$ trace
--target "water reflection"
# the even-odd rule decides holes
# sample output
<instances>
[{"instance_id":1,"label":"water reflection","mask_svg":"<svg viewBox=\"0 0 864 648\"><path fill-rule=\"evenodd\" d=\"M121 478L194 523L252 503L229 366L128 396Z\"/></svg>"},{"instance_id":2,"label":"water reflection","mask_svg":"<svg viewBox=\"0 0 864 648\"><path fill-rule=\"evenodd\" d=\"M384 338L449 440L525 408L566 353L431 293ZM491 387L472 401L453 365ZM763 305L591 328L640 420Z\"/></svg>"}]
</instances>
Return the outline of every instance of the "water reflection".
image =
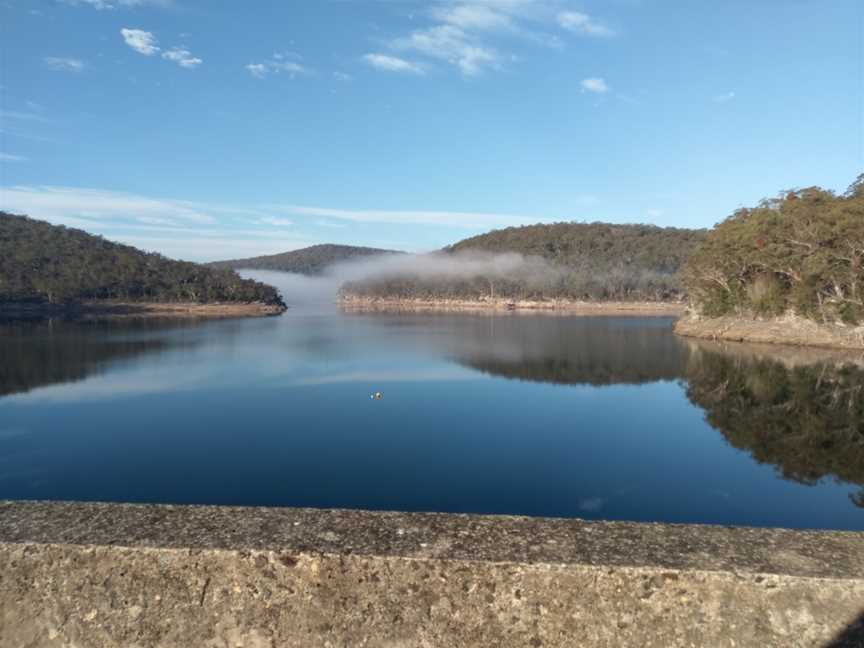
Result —
<instances>
[{"instance_id":1,"label":"water reflection","mask_svg":"<svg viewBox=\"0 0 864 648\"><path fill-rule=\"evenodd\" d=\"M861 490L849 497L857 506L864 507L864 366L847 355L785 349L749 349L745 346L690 343L691 352L687 366L687 395L692 402L705 410L707 420L732 446L748 452L757 462L774 465L783 478L810 485L827 478L861 486Z\"/></svg>"},{"instance_id":2,"label":"water reflection","mask_svg":"<svg viewBox=\"0 0 864 648\"><path fill-rule=\"evenodd\" d=\"M329 307L290 310L284 317L211 322L148 320L0 323L0 496L440 510L654 520L854 528L864 526L858 506L864 505L864 359L842 353L702 342L674 337L670 318L445 314L341 314ZM369 393L384 390L383 400L370 402Z\"/></svg>"},{"instance_id":3,"label":"water reflection","mask_svg":"<svg viewBox=\"0 0 864 648\"><path fill-rule=\"evenodd\" d=\"M83 380L89 375L107 370L114 362L166 349L169 345L165 339L149 337L131 337L130 334L155 331L182 326L182 323L162 323L152 320L76 321L40 320L30 321L0 321L0 396L26 392L42 386Z\"/></svg>"},{"instance_id":4,"label":"water reflection","mask_svg":"<svg viewBox=\"0 0 864 648\"><path fill-rule=\"evenodd\" d=\"M678 338L670 334L673 318L581 317L519 316L493 318L486 322L481 318L468 318L460 331L454 358L459 363L491 375L524 380L565 384L609 385L614 384L636 384L677 379L683 376L687 364L688 346Z\"/></svg>"}]
</instances>

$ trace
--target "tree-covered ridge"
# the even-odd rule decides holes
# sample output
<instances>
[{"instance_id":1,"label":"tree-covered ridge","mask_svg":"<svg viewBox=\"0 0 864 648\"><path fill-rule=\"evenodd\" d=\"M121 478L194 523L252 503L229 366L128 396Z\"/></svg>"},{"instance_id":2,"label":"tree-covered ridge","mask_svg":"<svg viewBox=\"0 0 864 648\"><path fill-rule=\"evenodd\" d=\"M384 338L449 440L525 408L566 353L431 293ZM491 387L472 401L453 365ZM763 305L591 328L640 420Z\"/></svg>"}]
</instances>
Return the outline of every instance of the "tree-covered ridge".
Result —
<instances>
[{"instance_id":1,"label":"tree-covered ridge","mask_svg":"<svg viewBox=\"0 0 864 648\"><path fill-rule=\"evenodd\" d=\"M214 262L208 265L218 268L276 270L311 275L317 275L322 273L330 266L336 263L360 258L377 256L389 254L402 254L397 251L367 247L327 244L320 244L301 249L278 254L241 259Z\"/></svg>"},{"instance_id":2,"label":"tree-covered ridge","mask_svg":"<svg viewBox=\"0 0 864 648\"><path fill-rule=\"evenodd\" d=\"M115 243L79 230L55 225L21 216L0 212L0 304L19 302L59 304L93 300L116 300L134 302L260 302L268 304L283 305L276 288L251 280L243 279L233 271L213 269L196 263L171 260L155 253L147 253L130 246Z\"/></svg>"},{"instance_id":3,"label":"tree-covered ridge","mask_svg":"<svg viewBox=\"0 0 864 648\"><path fill-rule=\"evenodd\" d=\"M756 208L740 209L714 229L690 259L683 274L692 304L697 311L710 317L728 314L774 316L792 312L822 322L860 323L864 316L864 175L842 195L816 187L787 192L775 199L762 201Z\"/></svg>"},{"instance_id":4,"label":"tree-covered ridge","mask_svg":"<svg viewBox=\"0 0 864 648\"><path fill-rule=\"evenodd\" d=\"M514 299L541 299L648 301L681 300L684 292L677 273L689 254L706 236L706 231L639 225L617 225L602 223L555 223L506 228L463 240L444 250L454 255L520 253L526 260L526 265L503 276L476 274L468 276L400 275L353 282L345 286L344 293L366 297L473 299L492 297ZM537 259L545 262L547 270L539 273Z\"/></svg>"}]
</instances>

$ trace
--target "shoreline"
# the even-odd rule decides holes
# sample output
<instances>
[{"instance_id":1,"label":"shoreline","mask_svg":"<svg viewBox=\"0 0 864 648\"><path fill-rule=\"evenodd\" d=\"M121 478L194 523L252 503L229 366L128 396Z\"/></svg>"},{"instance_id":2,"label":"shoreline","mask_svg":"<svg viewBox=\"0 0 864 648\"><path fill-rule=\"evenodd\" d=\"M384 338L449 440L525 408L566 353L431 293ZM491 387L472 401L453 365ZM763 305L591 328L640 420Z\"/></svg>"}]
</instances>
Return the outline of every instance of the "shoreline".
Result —
<instances>
[{"instance_id":1,"label":"shoreline","mask_svg":"<svg viewBox=\"0 0 864 648\"><path fill-rule=\"evenodd\" d=\"M85 318L100 317L152 317L207 318L258 317L278 315L288 309L277 304L267 304L259 302L239 303L220 302L214 303L174 302L125 302L113 301L89 301L70 304L0 304L0 317L81 317Z\"/></svg>"},{"instance_id":2,"label":"shoreline","mask_svg":"<svg viewBox=\"0 0 864 648\"><path fill-rule=\"evenodd\" d=\"M340 296L337 300L337 304L342 310L374 312L422 311L461 312L534 312L572 314L625 314L663 316L682 315L686 304L677 302L617 301L598 302L566 300L529 300L485 299L479 300L451 299L401 299L346 296Z\"/></svg>"},{"instance_id":3,"label":"shoreline","mask_svg":"<svg viewBox=\"0 0 864 648\"><path fill-rule=\"evenodd\" d=\"M852 327L835 324L819 324L811 320L792 315L771 319L747 319L739 317L729 316L714 318L704 318L690 314L682 317L674 323L674 330L677 335L694 338L763 344L847 350L864 350L864 326Z\"/></svg>"}]
</instances>

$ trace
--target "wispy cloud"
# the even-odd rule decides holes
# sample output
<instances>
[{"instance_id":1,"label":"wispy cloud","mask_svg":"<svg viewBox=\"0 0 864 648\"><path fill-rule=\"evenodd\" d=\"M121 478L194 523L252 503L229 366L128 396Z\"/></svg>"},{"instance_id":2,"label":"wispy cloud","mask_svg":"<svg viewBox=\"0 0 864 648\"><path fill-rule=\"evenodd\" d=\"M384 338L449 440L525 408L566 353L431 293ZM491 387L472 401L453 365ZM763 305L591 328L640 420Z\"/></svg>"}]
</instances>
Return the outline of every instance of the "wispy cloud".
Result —
<instances>
[{"instance_id":1,"label":"wispy cloud","mask_svg":"<svg viewBox=\"0 0 864 648\"><path fill-rule=\"evenodd\" d=\"M187 68L194 68L202 63L202 59L192 56L191 52L183 48L176 47L162 52L162 58L176 62L182 67Z\"/></svg>"},{"instance_id":2,"label":"wispy cloud","mask_svg":"<svg viewBox=\"0 0 864 648\"><path fill-rule=\"evenodd\" d=\"M289 78L293 79L299 76L311 75L313 70L298 62L285 60L286 55L282 54L274 54L271 60L260 63L251 63L246 65L245 68L251 75L257 78L262 79L271 74L286 74ZM293 58L298 58L295 54Z\"/></svg>"},{"instance_id":3,"label":"wispy cloud","mask_svg":"<svg viewBox=\"0 0 864 648\"><path fill-rule=\"evenodd\" d=\"M615 32L606 26L584 13L573 11L565 11L557 14L557 22L563 28L574 33L587 36L600 37L610 37L615 35Z\"/></svg>"},{"instance_id":4,"label":"wispy cloud","mask_svg":"<svg viewBox=\"0 0 864 648\"><path fill-rule=\"evenodd\" d=\"M60 57L44 57L43 60L44 65L49 69L53 71L69 72L76 73L83 71L85 66L83 61L74 58Z\"/></svg>"},{"instance_id":5,"label":"wispy cloud","mask_svg":"<svg viewBox=\"0 0 864 648\"><path fill-rule=\"evenodd\" d=\"M555 221L553 217L483 212L354 209L272 203L245 205L205 202L146 196L118 191L56 186L17 185L0 187L0 209L57 224L81 228L107 237L178 258L209 260L275 253L319 242L305 238L303 227L350 227L356 224L378 223L477 230ZM588 196L573 196L574 204L593 204L597 201Z\"/></svg>"},{"instance_id":6,"label":"wispy cloud","mask_svg":"<svg viewBox=\"0 0 864 648\"><path fill-rule=\"evenodd\" d=\"M515 40L547 47L561 48L565 43L556 32L581 36L610 37L616 33L600 21L584 13L560 10L562 3L557 0L437 0L431 7L419 14L420 19L424 18L429 22L402 35L395 36L385 41L390 49L397 52L407 52L453 66L465 76L476 76L487 70L499 69L518 58L508 50Z\"/></svg>"},{"instance_id":7,"label":"wispy cloud","mask_svg":"<svg viewBox=\"0 0 864 648\"><path fill-rule=\"evenodd\" d=\"M24 161L28 158L18 155L2 152L0 152L0 162L19 162Z\"/></svg>"},{"instance_id":8,"label":"wispy cloud","mask_svg":"<svg viewBox=\"0 0 864 648\"><path fill-rule=\"evenodd\" d=\"M736 94L733 90L719 95L715 95L712 99L715 103L726 103L731 101L736 98Z\"/></svg>"},{"instance_id":9,"label":"wispy cloud","mask_svg":"<svg viewBox=\"0 0 864 648\"><path fill-rule=\"evenodd\" d=\"M456 26L463 29L508 29L513 27L513 18L502 10L506 5L499 3L498 7L493 4L469 3L448 5L433 7L431 11L431 15L442 22Z\"/></svg>"},{"instance_id":10,"label":"wispy cloud","mask_svg":"<svg viewBox=\"0 0 864 648\"><path fill-rule=\"evenodd\" d=\"M285 218L270 216L266 216L259 219L259 223L281 227L292 226L294 222L289 219Z\"/></svg>"},{"instance_id":11,"label":"wispy cloud","mask_svg":"<svg viewBox=\"0 0 864 648\"><path fill-rule=\"evenodd\" d=\"M416 74L423 74L423 69L415 63L398 57L377 53L368 53L362 57L368 65L380 70L390 72L404 72Z\"/></svg>"},{"instance_id":12,"label":"wispy cloud","mask_svg":"<svg viewBox=\"0 0 864 648\"><path fill-rule=\"evenodd\" d=\"M439 211L393 210L352 210L282 204L278 205L262 205L263 208L279 209L285 213L303 216L320 217L347 221L368 223L417 224L452 226L463 228L473 228L506 226L547 221L551 219L534 216L514 215L491 213Z\"/></svg>"},{"instance_id":13,"label":"wispy cloud","mask_svg":"<svg viewBox=\"0 0 864 648\"><path fill-rule=\"evenodd\" d=\"M125 43L131 48L141 54L147 56L151 56L160 51L156 38L153 33L138 29L122 28L120 31Z\"/></svg>"},{"instance_id":14,"label":"wispy cloud","mask_svg":"<svg viewBox=\"0 0 864 648\"><path fill-rule=\"evenodd\" d=\"M214 223L216 219L196 206L184 202L143 197L138 195L102 190L52 186L12 186L3 188L0 192L0 204L4 210L26 214L60 224L67 224L64 219L72 218L96 220L103 219L150 217L162 218L173 224L188 222L204 224Z\"/></svg>"},{"instance_id":15,"label":"wispy cloud","mask_svg":"<svg viewBox=\"0 0 864 648\"><path fill-rule=\"evenodd\" d=\"M584 91L599 94L604 94L609 91L609 87L604 79L595 77L591 78L587 78L581 81L580 85Z\"/></svg>"},{"instance_id":16,"label":"wispy cloud","mask_svg":"<svg viewBox=\"0 0 864 648\"><path fill-rule=\"evenodd\" d=\"M127 8L147 6L168 7L173 4L173 0L60 0L65 4L72 6L86 6L100 11L109 10L113 10L119 8Z\"/></svg>"},{"instance_id":17,"label":"wispy cloud","mask_svg":"<svg viewBox=\"0 0 864 648\"><path fill-rule=\"evenodd\" d=\"M26 121L47 122L49 120L39 113L33 112L14 111L4 110L0 110L0 120L19 120Z\"/></svg>"},{"instance_id":18,"label":"wispy cloud","mask_svg":"<svg viewBox=\"0 0 864 648\"><path fill-rule=\"evenodd\" d=\"M444 24L413 32L406 37L394 39L391 44L395 49L415 51L432 58L444 61L458 67L463 74L470 76L480 73L484 68L496 65L500 57L493 49L479 44L464 30L452 24Z\"/></svg>"}]
</instances>

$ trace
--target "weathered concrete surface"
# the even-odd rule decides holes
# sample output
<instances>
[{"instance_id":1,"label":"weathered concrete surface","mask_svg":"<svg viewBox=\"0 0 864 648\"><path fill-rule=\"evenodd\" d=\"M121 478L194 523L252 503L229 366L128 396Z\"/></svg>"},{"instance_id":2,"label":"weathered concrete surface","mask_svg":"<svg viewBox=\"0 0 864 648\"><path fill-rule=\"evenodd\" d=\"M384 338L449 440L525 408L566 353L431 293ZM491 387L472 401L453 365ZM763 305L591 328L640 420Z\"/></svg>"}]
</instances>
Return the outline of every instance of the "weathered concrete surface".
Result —
<instances>
[{"instance_id":1,"label":"weathered concrete surface","mask_svg":"<svg viewBox=\"0 0 864 648\"><path fill-rule=\"evenodd\" d=\"M805 646L858 645L864 629L852 625L864 616L864 534L498 517L283 509L25 502L0 502L0 647L260 647L651 646Z\"/></svg>"}]
</instances>

